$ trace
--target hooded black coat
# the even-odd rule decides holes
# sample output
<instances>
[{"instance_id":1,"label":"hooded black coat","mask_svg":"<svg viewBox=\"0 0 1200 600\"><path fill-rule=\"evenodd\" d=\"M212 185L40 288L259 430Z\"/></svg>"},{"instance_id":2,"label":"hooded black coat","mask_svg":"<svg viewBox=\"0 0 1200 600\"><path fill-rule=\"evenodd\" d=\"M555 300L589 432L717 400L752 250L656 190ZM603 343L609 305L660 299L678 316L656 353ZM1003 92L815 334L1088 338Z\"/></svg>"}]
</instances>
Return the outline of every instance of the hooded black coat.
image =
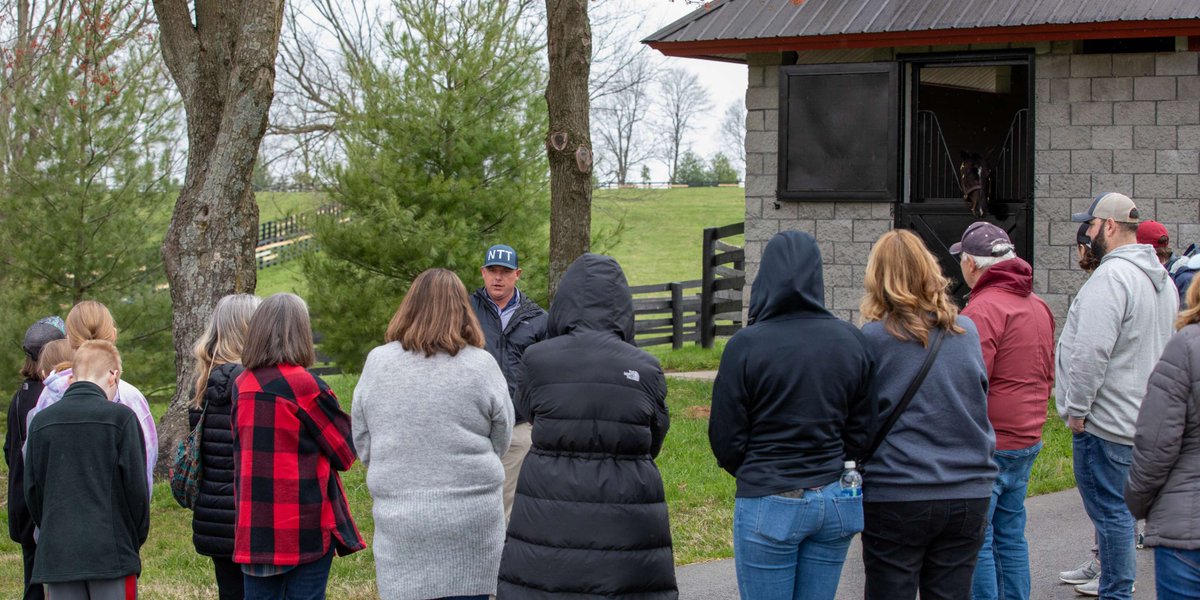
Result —
<instances>
[{"instance_id":1,"label":"hooded black coat","mask_svg":"<svg viewBox=\"0 0 1200 600\"><path fill-rule=\"evenodd\" d=\"M875 434L878 403L873 385L874 362L862 333L850 323L836 318L824 308L824 289L821 257L816 241L806 233L788 231L775 235L767 244L752 288L749 312L750 325L731 337L724 350L714 386L709 429L710 446L720 466L737 478L737 497L761 497L798 489L823 486L837 480L843 470L843 462L861 457Z\"/></svg>"},{"instance_id":2,"label":"hooded black coat","mask_svg":"<svg viewBox=\"0 0 1200 600\"><path fill-rule=\"evenodd\" d=\"M669 427L665 380L658 360L633 345L634 317L632 298L620 266L610 257L586 254L575 261L564 276L550 311L546 340L530 347L524 354L523 376L515 406L532 422L532 448L522 466L499 574L498 598L504 600L568 596L573 599L591 598L664 599L677 597L669 523L662 480L654 461Z\"/></svg>"},{"instance_id":3,"label":"hooded black coat","mask_svg":"<svg viewBox=\"0 0 1200 600\"><path fill-rule=\"evenodd\" d=\"M233 490L234 472L231 414L234 382L244 369L240 364L226 363L212 369L204 392L207 408L204 414L201 449L202 468L199 493L193 515L193 544L200 555L225 558L233 555L236 510ZM201 409L189 408L189 423L193 429L200 420Z\"/></svg>"}]
</instances>

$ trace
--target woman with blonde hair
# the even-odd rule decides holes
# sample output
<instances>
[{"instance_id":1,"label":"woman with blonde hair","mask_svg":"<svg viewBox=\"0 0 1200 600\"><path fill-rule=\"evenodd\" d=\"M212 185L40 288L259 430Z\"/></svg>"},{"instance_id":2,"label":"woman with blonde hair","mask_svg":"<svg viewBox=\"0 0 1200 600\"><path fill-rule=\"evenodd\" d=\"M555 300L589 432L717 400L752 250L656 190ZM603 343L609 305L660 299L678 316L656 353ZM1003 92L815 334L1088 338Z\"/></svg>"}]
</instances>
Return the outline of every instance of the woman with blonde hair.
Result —
<instances>
[{"instance_id":1,"label":"woman with blonde hair","mask_svg":"<svg viewBox=\"0 0 1200 600\"><path fill-rule=\"evenodd\" d=\"M70 369L73 361L74 350L67 339L63 338L48 342L43 348L37 366L40 376L44 381L52 372Z\"/></svg>"},{"instance_id":2,"label":"woman with blonde hair","mask_svg":"<svg viewBox=\"0 0 1200 600\"><path fill-rule=\"evenodd\" d=\"M502 493L504 474L500 456L508 449L514 416L505 379L495 359L483 348L485 339L464 286L452 271L431 268L416 277L387 328L384 344L370 351L354 394L352 411L355 445L367 470L367 485L373 499L375 525L374 552L379 596L384 599L484 598L495 593L505 532Z\"/></svg>"},{"instance_id":3,"label":"woman with blonde hair","mask_svg":"<svg viewBox=\"0 0 1200 600\"><path fill-rule=\"evenodd\" d=\"M349 416L342 410L335 394L323 380L308 370L315 359L311 325L306 303L296 295L281 292L264 300L251 316L241 354L243 373L237 378L233 430L235 518L233 560L241 566L246 600L306 599L323 598L334 553L344 556L366 548L351 516L345 490L337 471L347 471L356 460Z\"/></svg>"},{"instance_id":4,"label":"woman with blonde hair","mask_svg":"<svg viewBox=\"0 0 1200 600\"><path fill-rule=\"evenodd\" d=\"M202 469L192 519L193 543L198 553L212 558L220 600L241 600L243 596L243 575L239 566L233 562L235 513L233 447L231 422L233 383L242 372L241 356L250 319L261 300L257 297L246 293L222 297L214 310L203 333L194 346L197 376L194 396L189 407L189 426L193 429L203 420L202 437L200 446Z\"/></svg>"},{"instance_id":5,"label":"woman with blonde hair","mask_svg":"<svg viewBox=\"0 0 1200 600\"><path fill-rule=\"evenodd\" d=\"M68 314L65 323L66 337L73 349L77 349L86 341L101 340L116 344L118 332L113 316L104 304L91 300L85 300L75 305ZM153 472L158 458L158 439L155 421L145 397L138 388L120 379L117 393L113 401L131 409L137 417L142 430L145 446L147 487L151 496L153 488ZM35 407L28 415L27 425L37 413L60 400L69 386L72 373L71 368L51 373L46 378L44 388Z\"/></svg>"},{"instance_id":6,"label":"woman with blonde hair","mask_svg":"<svg viewBox=\"0 0 1200 600\"><path fill-rule=\"evenodd\" d=\"M864 486L863 558L866 572L866 599L907 600L919 596L924 600L970 599L974 566L982 544L996 467L992 460L996 440L986 413L987 379L978 333L972 321L961 316L946 290L948 283L935 258L913 232L895 229L882 235L869 253L861 311L866 322L862 331L877 361L876 386L879 394L881 427L874 454L867 459Z\"/></svg>"},{"instance_id":7,"label":"woman with blonde hair","mask_svg":"<svg viewBox=\"0 0 1200 600\"><path fill-rule=\"evenodd\" d=\"M1148 388L1138 414L1131 467L1124 491L1125 501L1135 519L1146 519L1144 545L1154 548L1155 580L1158 598L1170 600L1200 597L1200 522L1196 518L1195 506L1200 506L1200 411L1200 279L1195 279L1186 290L1187 308L1178 315L1176 323L1177 333L1171 338L1149 379Z\"/></svg>"}]
</instances>

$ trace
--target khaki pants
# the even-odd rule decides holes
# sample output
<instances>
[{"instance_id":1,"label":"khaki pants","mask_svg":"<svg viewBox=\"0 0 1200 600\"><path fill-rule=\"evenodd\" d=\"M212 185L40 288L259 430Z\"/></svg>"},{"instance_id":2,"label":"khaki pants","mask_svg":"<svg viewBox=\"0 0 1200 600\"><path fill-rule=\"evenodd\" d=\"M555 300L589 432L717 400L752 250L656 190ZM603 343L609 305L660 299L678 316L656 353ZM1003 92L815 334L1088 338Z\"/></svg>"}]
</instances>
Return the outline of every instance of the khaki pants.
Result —
<instances>
[{"instance_id":1,"label":"khaki pants","mask_svg":"<svg viewBox=\"0 0 1200 600\"><path fill-rule=\"evenodd\" d=\"M510 518L521 466L531 446L531 436L532 426L528 423L520 423L513 428L509 450L501 458L505 473L505 479L503 487L503 499L506 525Z\"/></svg>"}]
</instances>

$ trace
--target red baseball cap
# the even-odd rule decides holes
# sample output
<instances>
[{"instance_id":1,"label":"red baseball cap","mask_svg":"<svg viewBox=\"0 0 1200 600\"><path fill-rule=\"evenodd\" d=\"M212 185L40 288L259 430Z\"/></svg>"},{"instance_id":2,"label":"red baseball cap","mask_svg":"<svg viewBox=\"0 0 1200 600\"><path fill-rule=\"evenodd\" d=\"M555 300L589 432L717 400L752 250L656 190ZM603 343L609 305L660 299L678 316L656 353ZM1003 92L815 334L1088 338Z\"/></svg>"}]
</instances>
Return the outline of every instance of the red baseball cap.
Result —
<instances>
[{"instance_id":1,"label":"red baseball cap","mask_svg":"<svg viewBox=\"0 0 1200 600\"><path fill-rule=\"evenodd\" d=\"M1137 229L1137 243L1150 245L1156 248L1164 248L1169 246L1169 233L1165 226L1158 222L1151 220L1140 222Z\"/></svg>"}]
</instances>

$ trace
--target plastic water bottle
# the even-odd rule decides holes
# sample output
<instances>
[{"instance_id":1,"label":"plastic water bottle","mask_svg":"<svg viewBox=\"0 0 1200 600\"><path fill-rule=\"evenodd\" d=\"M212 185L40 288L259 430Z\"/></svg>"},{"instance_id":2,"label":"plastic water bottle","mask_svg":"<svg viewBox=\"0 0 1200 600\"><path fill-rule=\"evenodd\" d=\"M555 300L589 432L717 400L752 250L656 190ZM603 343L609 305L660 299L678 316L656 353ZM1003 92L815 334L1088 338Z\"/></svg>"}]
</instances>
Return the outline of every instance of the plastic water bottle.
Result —
<instances>
[{"instance_id":1,"label":"plastic water bottle","mask_svg":"<svg viewBox=\"0 0 1200 600\"><path fill-rule=\"evenodd\" d=\"M856 497L862 495L862 475L855 469L856 465L854 461L845 461L844 466L845 469L840 480L843 496Z\"/></svg>"}]
</instances>

